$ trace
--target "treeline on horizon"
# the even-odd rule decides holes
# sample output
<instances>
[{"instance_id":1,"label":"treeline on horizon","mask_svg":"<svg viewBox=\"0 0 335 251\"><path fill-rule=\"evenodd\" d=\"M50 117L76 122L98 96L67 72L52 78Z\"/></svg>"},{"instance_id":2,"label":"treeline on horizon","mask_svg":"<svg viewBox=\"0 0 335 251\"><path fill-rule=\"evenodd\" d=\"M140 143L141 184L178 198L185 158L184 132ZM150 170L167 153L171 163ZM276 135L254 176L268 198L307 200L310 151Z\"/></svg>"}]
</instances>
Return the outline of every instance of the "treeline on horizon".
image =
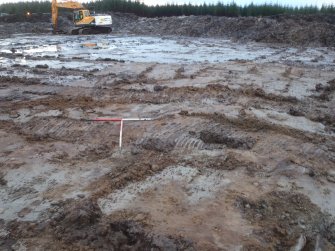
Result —
<instances>
[{"instance_id":1,"label":"treeline on horizon","mask_svg":"<svg viewBox=\"0 0 335 251\"><path fill-rule=\"evenodd\" d=\"M112 11L116 12L133 13L139 16L146 17L155 17L191 15L202 15L225 16L231 17L242 16L268 16L282 14L335 14L335 5L325 5L320 8L314 6L294 7L277 4L264 4L256 5L252 3L244 6L240 6L233 2L226 4L219 2L215 4L208 4L204 3L199 5L186 4L182 5L174 4L170 4L151 6L146 5L137 0L99 0L86 3L84 6L99 13ZM0 13L24 15L27 11L34 13L50 13L51 9L51 2L47 1L33 1L29 2L6 3L0 5Z\"/></svg>"}]
</instances>

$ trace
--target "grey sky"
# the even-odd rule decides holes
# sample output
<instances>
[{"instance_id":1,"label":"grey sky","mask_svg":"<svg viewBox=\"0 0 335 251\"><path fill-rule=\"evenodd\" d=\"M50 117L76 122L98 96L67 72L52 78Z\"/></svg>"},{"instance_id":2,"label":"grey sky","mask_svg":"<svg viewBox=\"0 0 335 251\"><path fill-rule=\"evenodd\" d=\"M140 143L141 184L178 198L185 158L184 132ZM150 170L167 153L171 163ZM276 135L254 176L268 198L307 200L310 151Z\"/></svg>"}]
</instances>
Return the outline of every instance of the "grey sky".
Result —
<instances>
[{"instance_id":1,"label":"grey sky","mask_svg":"<svg viewBox=\"0 0 335 251\"><path fill-rule=\"evenodd\" d=\"M252 1L254 4L271 3L278 3L282 5L298 6L313 5L322 6L322 4L326 4L328 5L332 4L335 5L335 0L294 0L296 1L288 0L235 0L235 3L239 5L243 5L250 4ZM201 4L205 2L208 3L216 3L219 1L217 0L142 0L140 1L150 5L162 4L169 3L186 4L190 3L195 4ZM12 2L16 2L21 0L0 0L0 5L1 3ZM220 2L225 3L230 3L233 1L231 0L223 0ZM78 0L81 2L86 2L90 0L88 0ZM28 0L24 0L22 1L26 1Z\"/></svg>"},{"instance_id":2,"label":"grey sky","mask_svg":"<svg viewBox=\"0 0 335 251\"><path fill-rule=\"evenodd\" d=\"M278 3L282 5L298 6L313 5L322 6L322 4L330 5L331 4L335 5L335 0L294 0L296 1L288 0L239 0L235 0L234 2L239 5L246 5L251 3L252 1L254 4L273 3ZM186 3L201 4L205 2L208 3L216 3L219 1L217 0L188 0L190 1L184 0L163 0L159 1L155 0L141 0L145 3L149 5L163 4L168 3L175 3L182 4ZM228 0L225 1L220 1L223 3L230 3L233 1Z\"/></svg>"}]
</instances>

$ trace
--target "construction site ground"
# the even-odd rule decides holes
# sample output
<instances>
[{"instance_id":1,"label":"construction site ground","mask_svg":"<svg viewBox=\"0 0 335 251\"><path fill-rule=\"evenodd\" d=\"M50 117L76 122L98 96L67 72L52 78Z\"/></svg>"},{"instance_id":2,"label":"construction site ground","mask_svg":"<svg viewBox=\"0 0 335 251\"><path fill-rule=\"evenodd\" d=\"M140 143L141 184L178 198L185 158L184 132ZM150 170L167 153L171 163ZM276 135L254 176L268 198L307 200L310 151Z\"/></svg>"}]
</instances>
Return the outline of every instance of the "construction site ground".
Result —
<instances>
[{"instance_id":1,"label":"construction site ground","mask_svg":"<svg viewBox=\"0 0 335 251\"><path fill-rule=\"evenodd\" d=\"M333 47L309 47L232 41L227 39L174 36L104 35L84 36L55 36L44 34L16 34L0 38L0 250L293 250L335 250L335 51ZM119 118L152 118L152 121L125 121L123 131L123 148L119 148L120 122L92 122L96 117Z\"/></svg>"}]
</instances>

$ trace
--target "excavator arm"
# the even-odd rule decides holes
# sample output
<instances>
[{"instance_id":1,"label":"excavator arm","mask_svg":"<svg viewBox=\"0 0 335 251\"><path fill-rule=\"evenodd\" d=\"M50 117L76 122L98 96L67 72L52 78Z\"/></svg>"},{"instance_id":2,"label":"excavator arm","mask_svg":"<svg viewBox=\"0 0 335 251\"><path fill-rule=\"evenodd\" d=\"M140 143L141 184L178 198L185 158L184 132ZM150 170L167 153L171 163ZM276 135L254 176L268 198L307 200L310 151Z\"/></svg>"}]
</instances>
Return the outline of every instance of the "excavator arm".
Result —
<instances>
[{"instance_id":1,"label":"excavator arm","mask_svg":"<svg viewBox=\"0 0 335 251\"><path fill-rule=\"evenodd\" d=\"M52 19L53 31L56 32L58 27L57 28L58 20L58 10L59 8L63 8L73 10L84 9L83 5L80 3L74 1L70 1L62 2L58 3L57 0L52 0Z\"/></svg>"}]
</instances>

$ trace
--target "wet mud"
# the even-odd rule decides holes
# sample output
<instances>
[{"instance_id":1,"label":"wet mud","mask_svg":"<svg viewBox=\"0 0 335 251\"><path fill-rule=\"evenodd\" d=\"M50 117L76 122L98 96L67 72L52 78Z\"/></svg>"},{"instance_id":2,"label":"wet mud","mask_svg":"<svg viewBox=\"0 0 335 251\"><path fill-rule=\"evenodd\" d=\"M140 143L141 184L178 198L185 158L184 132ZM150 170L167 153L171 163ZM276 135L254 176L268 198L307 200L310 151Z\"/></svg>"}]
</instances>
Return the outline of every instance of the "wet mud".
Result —
<instances>
[{"instance_id":1,"label":"wet mud","mask_svg":"<svg viewBox=\"0 0 335 251\"><path fill-rule=\"evenodd\" d=\"M0 250L334 250L335 182L335 129L334 118L335 102L333 49L321 47L300 48L249 43L242 44L210 38L192 39L180 37L98 36L40 36L41 43L33 44L35 36L19 35L1 41L0 96ZM120 122L92 122L96 117L123 118L152 118L152 121L124 121L121 150L119 146ZM80 45L94 41L97 48L84 48Z\"/></svg>"}]
</instances>

